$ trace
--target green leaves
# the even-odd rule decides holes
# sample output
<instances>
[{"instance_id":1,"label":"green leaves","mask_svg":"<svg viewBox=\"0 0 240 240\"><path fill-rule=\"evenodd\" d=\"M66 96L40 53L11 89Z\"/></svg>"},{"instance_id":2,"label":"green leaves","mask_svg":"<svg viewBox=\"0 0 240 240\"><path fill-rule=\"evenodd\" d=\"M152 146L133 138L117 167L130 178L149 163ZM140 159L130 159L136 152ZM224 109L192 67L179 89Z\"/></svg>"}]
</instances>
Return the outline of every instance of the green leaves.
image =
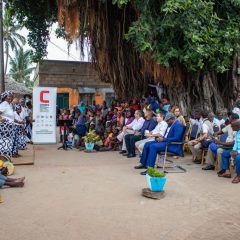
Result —
<instances>
[{"instance_id":1,"label":"green leaves","mask_svg":"<svg viewBox=\"0 0 240 240\"><path fill-rule=\"evenodd\" d=\"M154 169L155 168L149 167L147 168L149 176L154 177L158 177L162 178L166 176L167 175L163 172L159 172Z\"/></svg>"},{"instance_id":2,"label":"green leaves","mask_svg":"<svg viewBox=\"0 0 240 240\"><path fill-rule=\"evenodd\" d=\"M215 70L219 72L227 71L231 65L234 53L239 50L240 10L239 1L231 1L223 0L219 1L189 0L171 0L161 1L153 0L151 1L135 1L141 13L139 19L133 23L126 36L127 41L132 41L141 54L145 54L146 50L151 51L151 55L159 63L168 67L177 60L181 62L188 71L197 71L200 69L205 72Z\"/></svg>"}]
</instances>

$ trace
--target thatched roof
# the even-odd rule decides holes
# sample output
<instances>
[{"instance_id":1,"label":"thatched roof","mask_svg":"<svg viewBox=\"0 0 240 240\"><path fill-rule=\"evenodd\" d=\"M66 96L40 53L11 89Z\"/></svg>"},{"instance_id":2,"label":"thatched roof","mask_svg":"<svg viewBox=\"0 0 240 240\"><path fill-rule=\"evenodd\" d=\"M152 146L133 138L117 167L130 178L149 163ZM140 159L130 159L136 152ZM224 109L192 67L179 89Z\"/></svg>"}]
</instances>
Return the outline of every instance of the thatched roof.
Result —
<instances>
[{"instance_id":1,"label":"thatched roof","mask_svg":"<svg viewBox=\"0 0 240 240\"><path fill-rule=\"evenodd\" d=\"M25 86L24 83L19 83L12 79L12 78L5 76L5 89L12 92L16 94L20 94L24 95L27 94L32 95L32 93L33 91Z\"/></svg>"}]
</instances>

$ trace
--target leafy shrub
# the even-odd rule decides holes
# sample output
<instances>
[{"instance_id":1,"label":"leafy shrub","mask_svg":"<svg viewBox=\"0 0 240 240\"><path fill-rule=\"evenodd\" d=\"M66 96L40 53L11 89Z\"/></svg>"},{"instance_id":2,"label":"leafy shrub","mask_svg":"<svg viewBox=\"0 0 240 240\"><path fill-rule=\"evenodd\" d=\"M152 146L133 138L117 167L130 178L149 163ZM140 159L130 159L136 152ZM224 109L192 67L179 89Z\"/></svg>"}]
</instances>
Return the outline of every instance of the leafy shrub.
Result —
<instances>
[{"instance_id":1,"label":"leafy shrub","mask_svg":"<svg viewBox=\"0 0 240 240\"><path fill-rule=\"evenodd\" d=\"M150 167L148 167L148 172L149 176L154 177L158 177L162 178L166 176L167 175L163 172L156 171L154 168Z\"/></svg>"},{"instance_id":2,"label":"leafy shrub","mask_svg":"<svg viewBox=\"0 0 240 240\"><path fill-rule=\"evenodd\" d=\"M86 139L85 137L85 142L91 144L94 142L94 137L95 139L94 134L95 133L91 132L89 134L88 132Z\"/></svg>"}]
</instances>

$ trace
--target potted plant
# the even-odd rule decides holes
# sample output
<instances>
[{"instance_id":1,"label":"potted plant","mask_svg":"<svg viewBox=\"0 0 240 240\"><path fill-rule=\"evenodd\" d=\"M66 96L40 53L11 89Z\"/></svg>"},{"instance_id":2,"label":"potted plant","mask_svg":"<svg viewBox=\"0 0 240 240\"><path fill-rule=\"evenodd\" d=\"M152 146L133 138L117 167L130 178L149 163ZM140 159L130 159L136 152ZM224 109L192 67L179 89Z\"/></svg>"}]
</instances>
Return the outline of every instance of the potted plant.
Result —
<instances>
[{"instance_id":1,"label":"potted plant","mask_svg":"<svg viewBox=\"0 0 240 240\"><path fill-rule=\"evenodd\" d=\"M148 171L147 176L146 174L148 184L151 191L157 192L160 191L160 192L163 191L164 186L166 181L166 174L163 172L156 171L154 168L150 167L148 167Z\"/></svg>"},{"instance_id":2,"label":"potted plant","mask_svg":"<svg viewBox=\"0 0 240 240\"><path fill-rule=\"evenodd\" d=\"M85 139L85 146L87 150L93 150L94 146L94 139L95 141L94 137L95 139L94 134L93 132L89 133L88 133Z\"/></svg>"}]
</instances>

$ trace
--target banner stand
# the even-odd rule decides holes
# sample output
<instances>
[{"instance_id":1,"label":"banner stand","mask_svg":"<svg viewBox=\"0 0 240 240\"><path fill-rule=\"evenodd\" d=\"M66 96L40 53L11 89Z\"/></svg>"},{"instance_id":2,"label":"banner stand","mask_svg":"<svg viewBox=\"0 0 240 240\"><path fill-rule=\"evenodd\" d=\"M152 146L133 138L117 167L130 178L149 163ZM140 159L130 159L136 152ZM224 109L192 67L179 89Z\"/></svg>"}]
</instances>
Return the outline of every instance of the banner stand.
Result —
<instances>
[{"instance_id":1,"label":"banner stand","mask_svg":"<svg viewBox=\"0 0 240 240\"><path fill-rule=\"evenodd\" d=\"M34 144L56 144L56 102L57 88L47 87L34 87L33 90L33 119L35 119L35 122L33 123L32 138Z\"/></svg>"}]
</instances>

